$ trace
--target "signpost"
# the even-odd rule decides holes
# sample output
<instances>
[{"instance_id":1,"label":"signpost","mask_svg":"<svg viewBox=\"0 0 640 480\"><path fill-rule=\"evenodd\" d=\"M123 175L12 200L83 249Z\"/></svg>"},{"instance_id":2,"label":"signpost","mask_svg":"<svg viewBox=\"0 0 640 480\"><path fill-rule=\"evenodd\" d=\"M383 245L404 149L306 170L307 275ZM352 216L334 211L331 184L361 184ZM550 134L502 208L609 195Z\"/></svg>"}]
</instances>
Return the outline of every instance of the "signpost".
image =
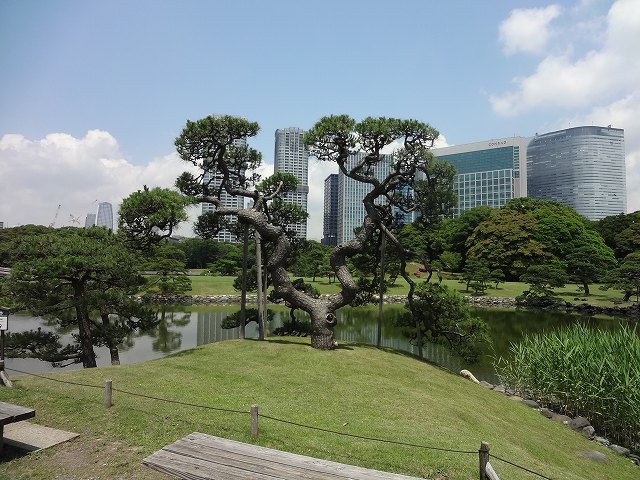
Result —
<instances>
[{"instance_id":1,"label":"signpost","mask_svg":"<svg viewBox=\"0 0 640 480\"><path fill-rule=\"evenodd\" d=\"M8 387L13 386L5 371L4 351L5 347L5 331L8 330L8 320L10 309L6 307L0 307L0 385L4 385Z\"/></svg>"},{"instance_id":2,"label":"signpost","mask_svg":"<svg viewBox=\"0 0 640 480\"><path fill-rule=\"evenodd\" d=\"M0 351L0 371L4 371L4 348L5 344L4 333L8 328L8 317L11 309L4 307L0 307L0 344L1 342Z\"/></svg>"}]
</instances>

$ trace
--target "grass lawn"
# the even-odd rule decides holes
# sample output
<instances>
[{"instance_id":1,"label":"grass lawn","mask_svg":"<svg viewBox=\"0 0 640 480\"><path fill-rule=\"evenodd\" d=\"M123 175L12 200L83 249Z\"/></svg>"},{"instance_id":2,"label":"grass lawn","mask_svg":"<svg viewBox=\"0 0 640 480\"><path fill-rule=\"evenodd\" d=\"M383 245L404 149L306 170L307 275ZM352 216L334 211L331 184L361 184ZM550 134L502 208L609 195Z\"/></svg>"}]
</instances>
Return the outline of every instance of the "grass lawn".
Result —
<instances>
[{"instance_id":1,"label":"grass lawn","mask_svg":"<svg viewBox=\"0 0 640 480\"><path fill-rule=\"evenodd\" d=\"M267 341L235 340L211 344L164 358L139 364L47 374L53 381L31 376L13 377L14 389L0 388L0 400L36 408L36 423L79 433L79 438L40 452L18 457L8 448L0 461L0 478L13 479L144 479L166 478L140 465L143 457L194 431L249 442L250 406L257 403L262 414L306 425L358 435L442 448L477 451L482 440L489 442L493 454L555 479L637 479L640 469L624 459L520 403L403 354L349 343L330 353L311 349L308 339L271 339ZM352 438L261 418L258 445L371 468L427 478L470 479L478 477L478 454L450 453ZM495 459L492 463L502 479L538 478ZM122 391L212 407L240 410L241 414L175 404L130 395ZM107 411L103 406L102 387L105 379L113 379L113 407ZM599 450L609 458L606 464L583 458L578 451ZM67 384L62 381L93 385L99 388Z\"/></svg>"},{"instance_id":2,"label":"grass lawn","mask_svg":"<svg viewBox=\"0 0 640 480\"><path fill-rule=\"evenodd\" d=\"M585 297L576 284L569 284L562 288L555 289L556 294L564 300L573 303L587 303L599 306L625 306L633 304L633 300L626 302L622 302L622 292L613 289L605 290L600 290L598 284L590 286L591 294ZM240 294L233 287L234 276L200 276L196 275L188 277L192 280L192 289L189 293L195 295L209 295ZM498 288L489 288L486 292L486 296L503 297L509 297L514 298L520 295L529 288L527 284L520 282L507 282L499 284ZM312 284L323 294L339 293L339 283L335 281L329 282L326 278L316 277L316 282L311 278L305 278L305 282ZM402 278L398 278L395 284L388 291L388 295L406 295L408 291L408 285ZM456 280L446 278L443 283L465 295L469 295L473 292L466 292L466 285ZM415 279L419 282L424 280Z\"/></svg>"}]
</instances>

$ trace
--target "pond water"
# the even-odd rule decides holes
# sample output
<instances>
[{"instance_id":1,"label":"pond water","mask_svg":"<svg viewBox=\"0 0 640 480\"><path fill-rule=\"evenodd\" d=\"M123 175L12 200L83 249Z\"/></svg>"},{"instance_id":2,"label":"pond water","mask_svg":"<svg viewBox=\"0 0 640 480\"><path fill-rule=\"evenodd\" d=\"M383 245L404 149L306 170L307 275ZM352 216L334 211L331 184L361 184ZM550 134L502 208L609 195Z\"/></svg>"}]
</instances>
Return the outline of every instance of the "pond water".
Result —
<instances>
[{"instance_id":1,"label":"pond water","mask_svg":"<svg viewBox=\"0 0 640 480\"><path fill-rule=\"evenodd\" d=\"M481 379L496 383L497 379L493 366L494 357L508 356L511 343L519 341L525 333L550 331L577 322L585 323L603 328L620 328L621 324L638 325L634 321L604 317L588 317L577 314L507 309L476 309L476 314L488 323L492 343L485 346L481 360L474 364L467 364L460 358L451 354L443 345L427 344L423 348L425 359L458 373L462 368L468 369ZM239 305L215 306L159 307L158 315L161 321L154 329L129 338L120 348L120 360L124 364L150 360L204 344L238 338L238 329L223 329L221 325L225 317L239 309ZM336 336L338 340L368 344L375 344L377 336L377 306L353 308L346 307L338 311L338 324L336 328ZM393 323L394 319L405 311L402 305L385 305L383 317L382 342L383 347L404 351L417 355L417 350ZM9 322L9 331L16 332L40 328L61 333L64 341L70 341L72 332L55 330L48 321L41 318L11 314ZM17 359L7 358L5 363L10 375L15 375L19 371L33 373L50 371L54 368L48 363L33 359ZM281 307L274 307L275 316L269 327L270 332L282 324L283 320L288 319L288 310ZM111 364L107 348L96 348L98 366L105 366ZM247 338L258 338L256 322L247 325L246 334ZM72 369L81 368L80 363L65 368ZM304 312L298 312L300 321L305 316Z\"/></svg>"}]
</instances>

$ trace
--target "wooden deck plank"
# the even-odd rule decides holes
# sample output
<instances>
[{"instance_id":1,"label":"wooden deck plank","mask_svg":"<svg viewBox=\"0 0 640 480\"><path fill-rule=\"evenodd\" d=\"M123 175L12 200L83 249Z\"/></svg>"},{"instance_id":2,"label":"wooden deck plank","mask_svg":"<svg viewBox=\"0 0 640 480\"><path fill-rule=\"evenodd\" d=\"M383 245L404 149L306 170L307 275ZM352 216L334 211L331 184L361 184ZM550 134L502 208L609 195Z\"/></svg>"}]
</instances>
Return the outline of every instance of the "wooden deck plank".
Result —
<instances>
[{"instance_id":1,"label":"wooden deck plank","mask_svg":"<svg viewBox=\"0 0 640 480\"><path fill-rule=\"evenodd\" d=\"M245 471L258 472L262 474L267 475L286 480L296 480L301 478L301 472L304 472L303 477L308 480L325 480L327 477L326 473L318 473L312 468L307 468L299 466L294 466L272 460L249 456L231 451L223 451L215 448L195 444L191 442L179 441L164 448L164 451L203 461L224 465Z\"/></svg>"},{"instance_id":2,"label":"wooden deck plank","mask_svg":"<svg viewBox=\"0 0 640 480\"><path fill-rule=\"evenodd\" d=\"M277 477L271 476L230 467L202 460L186 457L181 455L161 450L142 460L143 464L151 468L159 471L182 479L193 480L272 480Z\"/></svg>"},{"instance_id":3,"label":"wooden deck plank","mask_svg":"<svg viewBox=\"0 0 640 480\"><path fill-rule=\"evenodd\" d=\"M0 425L5 425L7 424L24 420L31 418L35 416L35 410L30 408L20 406L0 401Z\"/></svg>"},{"instance_id":4,"label":"wooden deck plank","mask_svg":"<svg viewBox=\"0 0 640 480\"><path fill-rule=\"evenodd\" d=\"M265 447L239 442L196 432L184 438L187 438L202 445L210 445L222 450L239 452L252 457L264 459L268 461L297 466L306 469L315 469L324 473L332 472L344 476L344 471L348 469L349 478L356 480L378 479L387 480L391 479L398 480L415 480L415 477L411 477L368 469L363 467L353 466L272 449Z\"/></svg>"},{"instance_id":5,"label":"wooden deck plank","mask_svg":"<svg viewBox=\"0 0 640 480\"><path fill-rule=\"evenodd\" d=\"M144 459L143 464L159 471L173 475L186 480L223 479L233 480L238 479L256 480L273 479L296 480L302 478L313 480L337 480L341 479L362 480L417 480L417 478L338 463L253 445L194 432Z\"/></svg>"}]
</instances>

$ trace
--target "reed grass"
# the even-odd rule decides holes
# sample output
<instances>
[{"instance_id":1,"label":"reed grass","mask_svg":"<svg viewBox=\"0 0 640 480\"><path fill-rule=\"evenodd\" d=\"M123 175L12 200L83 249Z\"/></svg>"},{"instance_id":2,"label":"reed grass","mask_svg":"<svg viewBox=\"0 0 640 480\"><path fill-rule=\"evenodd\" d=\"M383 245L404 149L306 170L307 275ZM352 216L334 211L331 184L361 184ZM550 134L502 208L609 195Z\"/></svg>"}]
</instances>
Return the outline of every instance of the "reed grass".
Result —
<instances>
[{"instance_id":1,"label":"reed grass","mask_svg":"<svg viewBox=\"0 0 640 480\"><path fill-rule=\"evenodd\" d=\"M511 346L512 360L499 360L496 368L505 385L521 393L530 395L540 403L568 415L588 417L597 433L640 451L640 337L634 328L626 327L613 331L594 329L581 324L575 325L549 333L525 335L522 341Z\"/></svg>"}]
</instances>

